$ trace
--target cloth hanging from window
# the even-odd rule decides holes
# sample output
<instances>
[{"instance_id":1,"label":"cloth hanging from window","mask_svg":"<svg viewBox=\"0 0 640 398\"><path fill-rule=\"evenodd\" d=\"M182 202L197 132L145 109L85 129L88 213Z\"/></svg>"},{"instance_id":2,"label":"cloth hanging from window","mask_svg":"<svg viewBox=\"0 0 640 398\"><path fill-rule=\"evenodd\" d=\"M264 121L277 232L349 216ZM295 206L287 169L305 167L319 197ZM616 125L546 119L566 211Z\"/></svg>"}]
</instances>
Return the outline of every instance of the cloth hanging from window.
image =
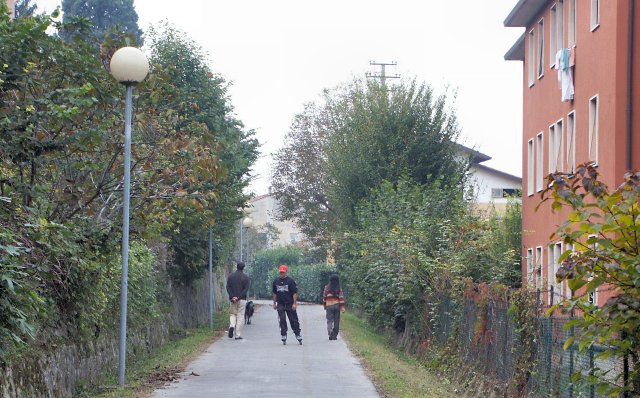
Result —
<instances>
[{"instance_id":1,"label":"cloth hanging from window","mask_svg":"<svg viewBox=\"0 0 640 398\"><path fill-rule=\"evenodd\" d=\"M574 89L572 73L570 66L570 52L568 48L563 48L556 53L555 68L558 72L558 81L562 92L561 99L564 102L574 100Z\"/></svg>"}]
</instances>

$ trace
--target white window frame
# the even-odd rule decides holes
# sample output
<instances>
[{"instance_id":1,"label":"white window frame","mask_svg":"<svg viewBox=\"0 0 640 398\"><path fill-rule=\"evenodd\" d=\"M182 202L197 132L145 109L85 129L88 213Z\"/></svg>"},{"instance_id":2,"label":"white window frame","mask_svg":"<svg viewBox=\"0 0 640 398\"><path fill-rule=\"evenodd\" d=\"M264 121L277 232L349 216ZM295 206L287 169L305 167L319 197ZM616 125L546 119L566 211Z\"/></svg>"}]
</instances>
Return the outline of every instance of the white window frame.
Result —
<instances>
[{"instance_id":1,"label":"white window frame","mask_svg":"<svg viewBox=\"0 0 640 398\"><path fill-rule=\"evenodd\" d=\"M562 242L557 242L549 245L548 252L548 262L547 266L548 270L548 289L550 293L552 285L554 294L554 295L549 294L549 305L552 305L558 302L553 299L554 296L561 298L563 297L563 282L556 282L555 276L560 267L560 265L558 261L562 253Z\"/></svg>"},{"instance_id":2,"label":"white window frame","mask_svg":"<svg viewBox=\"0 0 640 398\"><path fill-rule=\"evenodd\" d=\"M557 20L557 4L553 4L550 9L550 39L549 43L550 55L550 59L549 64L552 69L555 65L556 54L558 50L557 43L555 39L556 38Z\"/></svg>"},{"instance_id":3,"label":"white window frame","mask_svg":"<svg viewBox=\"0 0 640 398\"><path fill-rule=\"evenodd\" d=\"M548 148L549 152L548 159L548 167L549 173L555 172L556 170L557 149L556 146L556 134L555 130L556 124L551 124L548 129L549 133L549 143Z\"/></svg>"},{"instance_id":4,"label":"white window frame","mask_svg":"<svg viewBox=\"0 0 640 398\"><path fill-rule=\"evenodd\" d=\"M536 247L535 262L536 276L537 276L536 280L536 284L538 289L542 289L543 287L543 277L542 273L543 265L543 248L542 246L538 246Z\"/></svg>"},{"instance_id":5,"label":"white window frame","mask_svg":"<svg viewBox=\"0 0 640 398\"><path fill-rule=\"evenodd\" d=\"M528 286L534 286L534 278L535 270L534 266L533 249L528 247L527 252L526 260L527 274L527 282Z\"/></svg>"},{"instance_id":6,"label":"white window frame","mask_svg":"<svg viewBox=\"0 0 640 398\"><path fill-rule=\"evenodd\" d=\"M565 21L564 14L564 0L558 0L557 5L557 15L556 38L555 36L556 44L556 48L561 49L565 47L564 44Z\"/></svg>"},{"instance_id":7,"label":"white window frame","mask_svg":"<svg viewBox=\"0 0 640 398\"><path fill-rule=\"evenodd\" d=\"M576 168L575 141L576 138L575 111L568 112L567 119L566 133L567 137L567 154L566 160L567 168L567 172L574 173Z\"/></svg>"},{"instance_id":8,"label":"white window frame","mask_svg":"<svg viewBox=\"0 0 640 398\"><path fill-rule=\"evenodd\" d=\"M545 38L544 31L544 18L538 22L538 27L537 50L537 55L538 57L536 67L537 65L537 78L540 79L544 76L544 41L545 43L544 36Z\"/></svg>"},{"instance_id":9,"label":"white window frame","mask_svg":"<svg viewBox=\"0 0 640 398\"><path fill-rule=\"evenodd\" d=\"M599 96L595 95L589 99L589 142L588 151L589 161L594 163L597 167L598 163L598 150L599 111Z\"/></svg>"},{"instance_id":10,"label":"white window frame","mask_svg":"<svg viewBox=\"0 0 640 398\"><path fill-rule=\"evenodd\" d=\"M591 0L591 1L590 24L592 32L596 30L600 25L600 0Z\"/></svg>"},{"instance_id":11,"label":"white window frame","mask_svg":"<svg viewBox=\"0 0 640 398\"><path fill-rule=\"evenodd\" d=\"M544 146L544 137L542 131L536 135L536 168L535 172L536 184L536 191L539 192L543 190L544 180L543 160Z\"/></svg>"},{"instance_id":12,"label":"white window frame","mask_svg":"<svg viewBox=\"0 0 640 398\"><path fill-rule=\"evenodd\" d=\"M576 29L577 27L576 23L577 13L576 7L577 5L577 0L568 0L568 39L567 43L569 48L570 48L576 45L577 41Z\"/></svg>"},{"instance_id":13,"label":"white window frame","mask_svg":"<svg viewBox=\"0 0 640 398\"><path fill-rule=\"evenodd\" d=\"M598 300L597 302L598 296L598 289L596 288L591 292L587 292L587 300L591 303L596 305L597 307L598 303ZM596 251L599 244L595 243L592 248L592 250ZM597 235L590 235L586 238L588 239L593 237L597 237ZM591 281L593 277L591 277L587 280Z\"/></svg>"},{"instance_id":14,"label":"white window frame","mask_svg":"<svg viewBox=\"0 0 640 398\"><path fill-rule=\"evenodd\" d=\"M555 171L561 172L565 172L564 161L564 126L563 119L561 119L556 122L555 127L555 133L556 133L554 146L556 151L555 155L556 159L554 163L555 163Z\"/></svg>"},{"instance_id":15,"label":"white window frame","mask_svg":"<svg viewBox=\"0 0 640 398\"><path fill-rule=\"evenodd\" d=\"M535 192L534 188L535 180L534 174L535 168L535 157L534 142L534 138L528 140L527 147L527 190L528 196L532 196Z\"/></svg>"},{"instance_id":16,"label":"white window frame","mask_svg":"<svg viewBox=\"0 0 640 398\"><path fill-rule=\"evenodd\" d=\"M528 79L529 87L532 87L535 83L535 73L536 63L535 52L536 54L535 47L535 29L532 29L529 33L529 41L528 74Z\"/></svg>"}]
</instances>

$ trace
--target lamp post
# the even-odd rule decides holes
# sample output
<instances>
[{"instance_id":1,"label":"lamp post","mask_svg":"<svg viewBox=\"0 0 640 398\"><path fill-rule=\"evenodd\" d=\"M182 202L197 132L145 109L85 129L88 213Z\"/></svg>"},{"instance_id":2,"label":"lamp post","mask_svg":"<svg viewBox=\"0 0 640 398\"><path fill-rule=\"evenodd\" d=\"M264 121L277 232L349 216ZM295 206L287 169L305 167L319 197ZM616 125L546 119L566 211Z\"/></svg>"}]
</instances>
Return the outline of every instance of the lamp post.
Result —
<instances>
[{"instance_id":1,"label":"lamp post","mask_svg":"<svg viewBox=\"0 0 640 398\"><path fill-rule=\"evenodd\" d=\"M213 289L213 285L212 266L213 248L212 227L210 224L209 229L209 259L208 263L209 279L209 320L210 328L213 328L213 312L214 308Z\"/></svg>"},{"instance_id":2,"label":"lamp post","mask_svg":"<svg viewBox=\"0 0 640 398\"><path fill-rule=\"evenodd\" d=\"M247 233L249 232L249 228L253 225L253 220L249 217L247 217L242 220L242 226L247 229ZM247 252L245 264L247 267L250 258L250 254L249 250L250 246L250 237L251 236L247 235ZM243 247L241 245L241 252L243 251ZM248 273L248 268L247 271Z\"/></svg>"},{"instance_id":3,"label":"lamp post","mask_svg":"<svg viewBox=\"0 0 640 398\"><path fill-rule=\"evenodd\" d=\"M122 257L121 302L121 322L119 356L119 385L125 385L126 340L127 308L128 270L129 238L129 216L130 182L131 144L132 92L133 86L144 80L149 70L149 64L145 55L139 49L132 47L123 47L116 51L112 57L110 64L111 73L116 80L126 86L125 121L124 154L123 214Z\"/></svg>"}]
</instances>

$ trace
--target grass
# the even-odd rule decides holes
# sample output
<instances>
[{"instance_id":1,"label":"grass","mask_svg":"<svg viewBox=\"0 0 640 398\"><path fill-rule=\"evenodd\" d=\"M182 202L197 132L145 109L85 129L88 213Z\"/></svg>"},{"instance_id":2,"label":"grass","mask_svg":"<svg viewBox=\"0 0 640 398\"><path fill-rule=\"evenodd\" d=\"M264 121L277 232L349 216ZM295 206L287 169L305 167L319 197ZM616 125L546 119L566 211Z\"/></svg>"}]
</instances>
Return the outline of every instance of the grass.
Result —
<instances>
[{"instance_id":1,"label":"grass","mask_svg":"<svg viewBox=\"0 0 640 398\"><path fill-rule=\"evenodd\" d=\"M351 350L363 360L365 366L379 391L384 397L421 398L432 398L455 397L459 395L455 390L446 380L440 379L418 363L416 359L406 355L390 345L389 339L378 333L363 320L350 313L344 313L341 322L341 331Z\"/></svg>"},{"instance_id":2,"label":"grass","mask_svg":"<svg viewBox=\"0 0 640 398\"><path fill-rule=\"evenodd\" d=\"M126 387L118 387L117 369L100 383L100 388L93 390L87 390L80 393L79 397L103 398L144 397L149 397L154 390L175 379L182 370L214 341L221 336L228 322L228 315L224 313L215 315L213 330L207 327L195 329L189 329L185 331L185 337L169 342L161 347L150 356L127 361L126 374Z\"/></svg>"}]
</instances>

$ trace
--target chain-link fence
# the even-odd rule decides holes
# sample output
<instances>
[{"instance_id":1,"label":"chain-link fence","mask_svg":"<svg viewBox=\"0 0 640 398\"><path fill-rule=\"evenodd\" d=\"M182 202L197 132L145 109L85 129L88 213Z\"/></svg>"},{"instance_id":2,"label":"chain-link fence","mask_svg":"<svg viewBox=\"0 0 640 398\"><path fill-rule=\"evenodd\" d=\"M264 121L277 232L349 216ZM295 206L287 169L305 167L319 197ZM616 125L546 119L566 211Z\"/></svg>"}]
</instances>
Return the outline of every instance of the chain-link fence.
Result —
<instances>
[{"instance_id":1,"label":"chain-link fence","mask_svg":"<svg viewBox=\"0 0 640 398\"><path fill-rule=\"evenodd\" d=\"M603 347L595 346L580 352L576 342L564 350L563 345L574 333L573 328L564 328L571 317L544 316L543 308L539 308L539 315L535 318L534 339L533 343L522 341L512 317L509 313L510 302L508 298L476 300L471 298L455 299L449 295L443 294L433 298L427 315L428 319L430 339L439 346L453 344L458 348L460 357L467 363L477 364L477 371L506 385L511 385L517 371L520 355L530 355L530 375L523 394L533 397L586 398L601 397L594 386L588 384L586 377L580 382L573 383L571 376L579 371L585 376L590 376L595 368L608 372L606 378L612 383L623 371L623 359L611 356L605 359L598 358L598 354L604 351Z\"/></svg>"}]
</instances>

